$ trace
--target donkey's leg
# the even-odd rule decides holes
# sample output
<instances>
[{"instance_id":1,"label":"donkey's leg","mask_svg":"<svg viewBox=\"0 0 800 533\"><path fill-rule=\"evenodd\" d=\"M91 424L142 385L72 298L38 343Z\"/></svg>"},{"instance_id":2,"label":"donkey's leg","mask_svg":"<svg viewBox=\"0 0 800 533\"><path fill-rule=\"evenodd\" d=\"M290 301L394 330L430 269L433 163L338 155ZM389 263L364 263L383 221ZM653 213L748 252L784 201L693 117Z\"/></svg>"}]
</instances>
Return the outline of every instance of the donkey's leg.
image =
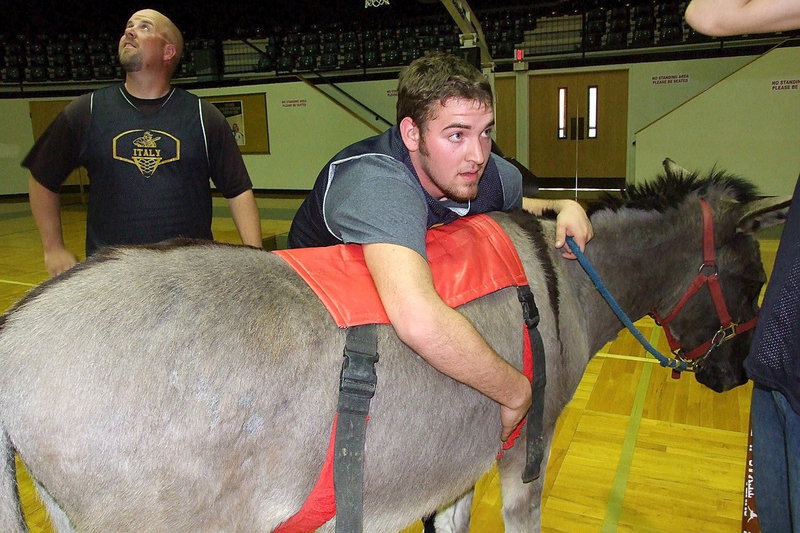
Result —
<instances>
[{"instance_id":1,"label":"donkey's leg","mask_svg":"<svg viewBox=\"0 0 800 533\"><path fill-rule=\"evenodd\" d=\"M474 493L474 489L469 491L449 506L436 512L434 523L436 533L468 533L470 524L470 517Z\"/></svg>"},{"instance_id":2,"label":"donkey's leg","mask_svg":"<svg viewBox=\"0 0 800 533\"><path fill-rule=\"evenodd\" d=\"M21 513L16 477L15 460L15 452L11 445L10 440L4 428L0 425L0 531L11 533L23 533L28 531Z\"/></svg>"},{"instance_id":3,"label":"donkey's leg","mask_svg":"<svg viewBox=\"0 0 800 533\"><path fill-rule=\"evenodd\" d=\"M498 462L498 466L503 504L502 510L506 533L539 533L541 526L541 501L547 458L549 454L549 443L545 451L539 478L529 483L522 483L525 455L522 446L513 449L506 453L503 459Z\"/></svg>"},{"instance_id":4,"label":"donkey's leg","mask_svg":"<svg viewBox=\"0 0 800 533\"><path fill-rule=\"evenodd\" d=\"M74 529L71 524L68 518L64 512L53 499L50 495L39 483L34 480L34 485L39 496L46 508L53 528L56 533L74 533Z\"/></svg>"}]
</instances>

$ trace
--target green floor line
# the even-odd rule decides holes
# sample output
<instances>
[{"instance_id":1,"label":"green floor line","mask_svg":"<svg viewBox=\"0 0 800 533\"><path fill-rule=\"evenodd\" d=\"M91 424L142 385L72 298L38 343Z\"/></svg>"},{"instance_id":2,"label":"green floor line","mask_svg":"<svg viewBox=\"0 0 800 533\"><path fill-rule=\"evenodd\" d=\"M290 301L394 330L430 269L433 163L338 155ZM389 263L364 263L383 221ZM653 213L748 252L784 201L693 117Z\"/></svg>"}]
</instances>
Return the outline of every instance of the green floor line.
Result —
<instances>
[{"instance_id":1,"label":"green floor line","mask_svg":"<svg viewBox=\"0 0 800 533\"><path fill-rule=\"evenodd\" d=\"M0 221L3 221L15 219L22 219L26 218L31 217L31 212L27 205L24 209L20 209L11 211L7 210L0 210Z\"/></svg>"},{"instance_id":2,"label":"green floor line","mask_svg":"<svg viewBox=\"0 0 800 533\"><path fill-rule=\"evenodd\" d=\"M643 365L633 405L630 419L623 444L615 476L612 484L601 532L606 533L613 533L617 531L618 523L622 510L625 493L629 476L646 396L653 365ZM653 328L649 341L655 346L660 332L659 328Z\"/></svg>"}]
</instances>

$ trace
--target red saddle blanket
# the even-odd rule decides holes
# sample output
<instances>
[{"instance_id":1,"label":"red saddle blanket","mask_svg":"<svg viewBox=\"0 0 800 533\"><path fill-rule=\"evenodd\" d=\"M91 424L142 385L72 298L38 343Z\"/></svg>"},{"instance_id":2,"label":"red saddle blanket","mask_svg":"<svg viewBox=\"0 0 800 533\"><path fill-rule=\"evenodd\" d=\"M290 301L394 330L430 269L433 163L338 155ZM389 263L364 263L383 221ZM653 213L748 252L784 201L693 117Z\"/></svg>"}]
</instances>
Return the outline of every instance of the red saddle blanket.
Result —
<instances>
[{"instance_id":1,"label":"red saddle blanket","mask_svg":"<svg viewBox=\"0 0 800 533\"><path fill-rule=\"evenodd\" d=\"M506 287L527 285L527 278L513 243L499 225L486 214L462 218L450 224L433 228L427 232L426 249L436 291L446 304L455 307ZM339 327L346 327L377 323L390 324L364 260L361 245L338 245L329 247L283 250L272 252L283 258L311 287L323 303ZM311 494L298 512L278 527L273 533L304 533L313 531L331 519L336 513L335 493L333 483L333 463L336 422L334 418L326 459ZM532 381L533 372L529 336L524 333L524 374ZM520 432L521 424L502 448L509 449Z\"/></svg>"},{"instance_id":2,"label":"red saddle blanket","mask_svg":"<svg viewBox=\"0 0 800 533\"><path fill-rule=\"evenodd\" d=\"M486 214L461 218L453 223L429 229L426 239L426 248L436 290L445 303L453 308L503 288L528 284L523 268L513 244L499 225ZM343 327L374 323L389 324L388 319L364 260L361 245L338 245L321 248L310 248L275 251L308 283L326 307L338 326Z\"/></svg>"}]
</instances>

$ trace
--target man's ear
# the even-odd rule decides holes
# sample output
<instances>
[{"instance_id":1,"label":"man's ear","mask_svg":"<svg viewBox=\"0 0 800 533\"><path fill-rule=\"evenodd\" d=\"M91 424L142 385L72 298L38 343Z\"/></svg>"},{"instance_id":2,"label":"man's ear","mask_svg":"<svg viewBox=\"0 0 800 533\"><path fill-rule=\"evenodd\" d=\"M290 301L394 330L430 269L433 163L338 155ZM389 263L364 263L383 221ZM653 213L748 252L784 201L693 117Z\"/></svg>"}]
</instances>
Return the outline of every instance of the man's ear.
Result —
<instances>
[{"instance_id":1,"label":"man's ear","mask_svg":"<svg viewBox=\"0 0 800 533\"><path fill-rule=\"evenodd\" d=\"M399 130L404 143L409 152L416 152L419 148L421 133L419 128L411 117L404 117L399 124Z\"/></svg>"},{"instance_id":2,"label":"man's ear","mask_svg":"<svg viewBox=\"0 0 800 533\"><path fill-rule=\"evenodd\" d=\"M170 43L167 43L164 48L163 57L164 61L168 63L171 62L177 53L177 49L175 45Z\"/></svg>"}]
</instances>

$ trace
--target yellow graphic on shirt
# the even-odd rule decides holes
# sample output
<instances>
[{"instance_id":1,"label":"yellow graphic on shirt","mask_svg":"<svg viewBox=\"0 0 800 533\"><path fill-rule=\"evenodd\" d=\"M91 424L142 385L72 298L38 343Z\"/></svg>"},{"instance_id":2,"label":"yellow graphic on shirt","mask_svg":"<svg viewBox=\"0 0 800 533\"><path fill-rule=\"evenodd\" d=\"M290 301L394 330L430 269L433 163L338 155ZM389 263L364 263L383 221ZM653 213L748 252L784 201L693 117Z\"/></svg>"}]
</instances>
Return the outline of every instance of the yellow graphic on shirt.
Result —
<instances>
[{"instance_id":1,"label":"yellow graphic on shirt","mask_svg":"<svg viewBox=\"0 0 800 533\"><path fill-rule=\"evenodd\" d=\"M150 178L160 165L180 160L180 140L166 132L155 130L129 130L114 137L112 142L113 158L117 160L135 165L145 178Z\"/></svg>"},{"instance_id":2,"label":"yellow graphic on shirt","mask_svg":"<svg viewBox=\"0 0 800 533\"><path fill-rule=\"evenodd\" d=\"M146 131L142 136L134 140L133 144L139 147L146 148L153 148L157 147L156 141L160 140L162 137L154 137L151 131Z\"/></svg>"}]
</instances>

